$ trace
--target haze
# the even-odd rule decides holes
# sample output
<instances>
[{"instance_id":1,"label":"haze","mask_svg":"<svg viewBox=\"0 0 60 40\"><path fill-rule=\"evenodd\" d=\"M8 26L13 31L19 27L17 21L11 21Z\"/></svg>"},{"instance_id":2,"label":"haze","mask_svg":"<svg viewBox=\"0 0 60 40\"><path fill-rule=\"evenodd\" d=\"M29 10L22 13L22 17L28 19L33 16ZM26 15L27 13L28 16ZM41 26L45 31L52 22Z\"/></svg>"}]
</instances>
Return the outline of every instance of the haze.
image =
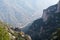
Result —
<instances>
[{"instance_id":1,"label":"haze","mask_svg":"<svg viewBox=\"0 0 60 40\"><path fill-rule=\"evenodd\" d=\"M55 4L59 1L57 0L5 0L5 4L6 3L10 6L15 7L17 10L17 8L21 8L20 11L21 9L26 12L28 12L23 14L27 14L29 17L33 17L35 20L35 16L37 18L42 16L43 9L45 9L50 6ZM19 10L18 9L18 11L19 11Z\"/></svg>"}]
</instances>

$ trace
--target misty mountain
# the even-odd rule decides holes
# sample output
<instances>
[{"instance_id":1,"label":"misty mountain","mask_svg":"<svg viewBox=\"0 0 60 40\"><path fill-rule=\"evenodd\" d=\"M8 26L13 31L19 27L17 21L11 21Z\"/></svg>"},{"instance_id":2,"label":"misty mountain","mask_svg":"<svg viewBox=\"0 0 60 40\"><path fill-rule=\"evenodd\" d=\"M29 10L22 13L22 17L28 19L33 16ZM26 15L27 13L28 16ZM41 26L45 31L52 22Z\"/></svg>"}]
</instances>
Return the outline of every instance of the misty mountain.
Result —
<instances>
[{"instance_id":1,"label":"misty mountain","mask_svg":"<svg viewBox=\"0 0 60 40\"><path fill-rule=\"evenodd\" d=\"M44 9L43 13L42 18L36 20L28 27L30 27L26 33L30 35L32 38L32 40L50 40L50 37L52 33L53 32L57 29L55 28L60 28L60 0L59 3L55 5L51 6L46 9Z\"/></svg>"},{"instance_id":2,"label":"misty mountain","mask_svg":"<svg viewBox=\"0 0 60 40\"><path fill-rule=\"evenodd\" d=\"M42 12L43 8L47 8L45 7L49 6L46 2L45 0L44 3L45 4L47 5L44 7L43 6L45 5L40 5L44 2L41 0L42 1L38 0L0 0L0 20L1 20L10 24L15 25L18 27L22 27L21 28L26 26L28 24L40 17L42 16ZM53 0L50 4L49 2L50 6L52 2L54 4L55 4ZM48 1L47 0L47 2L48 2ZM40 2L41 2L41 3L40 4ZM37 4L38 4L38 5L37 6Z\"/></svg>"},{"instance_id":3,"label":"misty mountain","mask_svg":"<svg viewBox=\"0 0 60 40\"><path fill-rule=\"evenodd\" d=\"M15 4L10 3L12 2L7 0L3 1L5 0L0 0L0 20L1 20L8 23L16 26L17 27L23 27L28 24L28 23L32 21L30 17L27 15L28 13L29 12L25 11L25 9L14 6L13 5Z\"/></svg>"}]
</instances>

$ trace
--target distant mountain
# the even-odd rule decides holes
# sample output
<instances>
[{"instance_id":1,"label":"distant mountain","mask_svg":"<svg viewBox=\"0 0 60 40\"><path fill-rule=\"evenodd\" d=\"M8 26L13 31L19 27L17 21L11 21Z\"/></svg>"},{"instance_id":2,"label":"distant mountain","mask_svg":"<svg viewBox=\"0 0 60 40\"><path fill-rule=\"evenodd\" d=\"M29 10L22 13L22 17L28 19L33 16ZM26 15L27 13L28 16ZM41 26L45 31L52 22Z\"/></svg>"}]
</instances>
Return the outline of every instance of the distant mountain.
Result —
<instances>
[{"instance_id":1,"label":"distant mountain","mask_svg":"<svg viewBox=\"0 0 60 40\"><path fill-rule=\"evenodd\" d=\"M30 27L26 33L30 35L32 38L32 40L49 40L50 38L50 36L52 33L53 32L57 29L55 28L60 28L60 0L59 3L55 5L49 7L43 11L43 13L42 18L36 20L32 23L33 24L28 27Z\"/></svg>"},{"instance_id":2,"label":"distant mountain","mask_svg":"<svg viewBox=\"0 0 60 40\"><path fill-rule=\"evenodd\" d=\"M29 6L30 2L28 5L28 1L26 2L24 2L25 0L24 1L20 0L16 1L18 0L0 0L0 20L1 20L8 23L13 25L13 26L21 28L26 26L26 25L30 23L34 20L40 17L41 17L39 13L40 11L41 10L36 11L38 10L33 7L31 7ZM20 2L19 3L19 1L20 1ZM32 5L31 4L31 6L32 6ZM38 14L37 15L37 13L38 13Z\"/></svg>"},{"instance_id":3,"label":"distant mountain","mask_svg":"<svg viewBox=\"0 0 60 40\"><path fill-rule=\"evenodd\" d=\"M14 8L13 4L8 0L0 0L0 20L4 21L5 22L9 23L17 27L21 27L21 28L25 26L26 25L31 21L29 16L26 14L28 12L24 11L24 8L20 8L15 6Z\"/></svg>"},{"instance_id":4,"label":"distant mountain","mask_svg":"<svg viewBox=\"0 0 60 40\"><path fill-rule=\"evenodd\" d=\"M41 17L42 13L41 11L43 10L41 9L46 7L47 6L43 7L39 7L40 5L40 4L38 5L36 5L41 2L41 5L43 3L42 1L39 2L39 0L25 0L27 1L23 0L17 0L19 1L15 0L0 0L0 20L4 21L5 22L9 23L17 27L21 27L20 28L24 27L29 23L30 23L40 17ZM44 1L45 4L46 1ZM48 2L48 1L47 0L47 2ZM47 5L48 7L48 4ZM44 5L42 5L42 6L43 6ZM40 14L39 15L39 13L40 13Z\"/></svg>"}]
</instances>

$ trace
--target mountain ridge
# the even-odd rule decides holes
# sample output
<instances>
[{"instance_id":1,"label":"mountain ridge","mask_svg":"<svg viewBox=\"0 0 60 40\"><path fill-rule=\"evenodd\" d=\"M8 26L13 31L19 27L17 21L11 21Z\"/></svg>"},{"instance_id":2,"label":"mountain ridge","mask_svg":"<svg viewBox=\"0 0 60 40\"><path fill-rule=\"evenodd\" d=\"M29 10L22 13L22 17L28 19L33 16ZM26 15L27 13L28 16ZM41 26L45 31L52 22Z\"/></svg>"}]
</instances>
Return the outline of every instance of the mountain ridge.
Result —
<instances>
[{"instance_id":1,"label":"mountain ridge","mask_svg":"<svg viewBox=\"0 0 60 40\"><path fill-rule=\"evenodd\" d=\"M30 27L28 31L26 33L30 35L32 38L32 40L49 40L50 38L50 36L52 33L53 32L57 29L55 28L60 28L59 25L60 27L60 17L59 19L60 15L59 17L60 13L60 10L57 8L59 8L58 4L51 6L44 10L43 13L42 18L36 20L32 23L33 24L28 27Z\"/></svg>"}]
</instances>

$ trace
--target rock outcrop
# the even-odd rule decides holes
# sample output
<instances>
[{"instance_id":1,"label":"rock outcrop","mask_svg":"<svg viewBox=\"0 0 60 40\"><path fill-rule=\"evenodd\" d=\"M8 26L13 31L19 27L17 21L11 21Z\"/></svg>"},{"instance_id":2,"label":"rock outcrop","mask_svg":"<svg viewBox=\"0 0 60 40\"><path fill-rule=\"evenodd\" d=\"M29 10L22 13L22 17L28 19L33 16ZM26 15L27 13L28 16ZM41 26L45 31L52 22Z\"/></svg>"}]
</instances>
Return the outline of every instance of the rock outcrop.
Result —
<instances>
[{"instance_id":1,"label":"rock outcrop","mask_svg":"<svg viewBox=\"0 0 60 40\"><path fill-rule=\"evenodd\" d=\"M18 30L17 31L11 28L10 25L7 24L6 23L0 21L0 40L32 40L30 36L21 31L19 31ZM18 31L18 32L17 32Z\"/></svg>"},{"instance_id":2,"label":"rock outcrop","mask_svg":"<svg viewBox=\"0 0 60 40\"><path fill-rule=\"evenodd\" d=\"M30 27L28 31L26 33L30 35L32 38L32 40L49 40L50 38L50 36L52 33L53 32L57 29L55 28L59 28L60 26L60 0L59 3L55 5L51 6L46 9L43 10L43 13L42 18L36 20L32 23L33 24L28 27Z\"/></svg>"}]
</instances>

